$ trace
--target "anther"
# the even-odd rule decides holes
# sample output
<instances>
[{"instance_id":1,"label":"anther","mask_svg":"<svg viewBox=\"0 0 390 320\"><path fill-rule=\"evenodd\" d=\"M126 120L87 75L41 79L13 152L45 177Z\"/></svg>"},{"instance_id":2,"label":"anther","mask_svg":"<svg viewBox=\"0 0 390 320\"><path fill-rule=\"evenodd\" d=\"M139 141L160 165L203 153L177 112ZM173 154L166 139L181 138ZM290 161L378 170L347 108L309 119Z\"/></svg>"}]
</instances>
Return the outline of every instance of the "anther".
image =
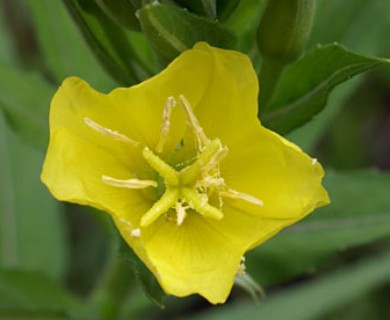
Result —
<instances>
[{"instance_id":1,"label":"anther","mask_svg":"<svg viewBox=\"0 0 390 320\"><path fill-rule=\"evenodd\" d=\"M137 229L133 229L130 233L131 236L137 238L141 236L141 231L138 227Z\"/></svg>"},{"instance_id":2,"label":"anther","mask_svg":"<svg viewBox=\"0 0 390 320\"><path fill-rule=\"evenodd\" d=\"M101 176L102 181L109 185L117 187L133 189L143 189L149 187L157 187L158 185L156 181L152 180L129 179L126 180L113 178L108 176L102 175L102 178Z\"/></svg>"},{"instance_id":3,"label":"anther","mask_svg":"<svg viewBox=\"0 0 390 320\"><path fill-rule=\"evenodd\" d=\"M102 134L110 137L114 139L115 140L122 141L130 144L135 147L139 147L139 142L135 141L136 140L131 139L125 135L113 130L106 128L95 122L89 118L85 117L84 121L89 127Z\"/></svg>"},{"instance_id":4,"label":"anther","mask_svg":"<svg viewBox=\"0 0 390 320\"><path fill-rule=\"evenodd\" d=\"M255 197L232 189L228 189L227 191L221 191L220 194L223 197L231 198L236 199L240 199L253 204L261 207L264 205L262 200L259 199Z\"/></svg>"},{"instance_id":5,"label":"anther","mask_svg":"<svg viewBox=\"0 0 390 320\"><path fill-rule=\"evenodd\" d=\"M201 152L210 142L210 141L205 134L203 129L200 125L197 119L189 102L184 95L180 95L179 98L182 106L184 110L187 117L187 121L188 123L191 127L195 136L197 141L198 147Z\"/></svg>"},{"instance_id":6,"label":"anther","mask_svg":"<svg viewBox=\"0 0 390 320\"><path fill-rule=\"evenodd\" d=\"M174 97L170 96L171 97L168 97L163 111L161 127L160 132L160 136L158 144L156 148L156 153L160 153L162 152L168 138L169 132L170 132L171 118L172 109L174 108L176 104L176 99L175 101Z\"/></svg>"},{"instance_id":7,"label":"anther","mask_svg":"<svg viewBox=\"0 0 390 320\"><path fill-rule=\"evenodd\" d=\"M177 201L175 205L175 207L177 215L177 225L181 225L186 217L187 213L186 212L186 207L184 206L183 205L181 201Z\"/></svg>"}]
</instances>

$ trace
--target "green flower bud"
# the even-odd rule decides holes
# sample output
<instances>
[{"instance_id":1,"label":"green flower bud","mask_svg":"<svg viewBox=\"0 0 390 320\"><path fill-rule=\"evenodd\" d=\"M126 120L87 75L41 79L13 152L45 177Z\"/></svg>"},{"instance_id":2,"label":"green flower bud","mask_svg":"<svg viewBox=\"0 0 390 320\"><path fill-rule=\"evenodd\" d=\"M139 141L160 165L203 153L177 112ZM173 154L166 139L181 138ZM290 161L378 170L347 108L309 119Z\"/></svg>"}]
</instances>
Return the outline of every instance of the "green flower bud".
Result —
<instances>
[{"instance_id":1,"label":"green flower bud","mask_svg":"<svg viewBox=\"0 0 390 320\"><path fill-rule=\"evenodd\" d=\"M303 51L306 43L310 34L315 7L315 0L270 0L266 8L259 27L257 37L259 48L263 56L267 57L285 64L294 61L299 58Z\"/></svg>"}]
</instances>

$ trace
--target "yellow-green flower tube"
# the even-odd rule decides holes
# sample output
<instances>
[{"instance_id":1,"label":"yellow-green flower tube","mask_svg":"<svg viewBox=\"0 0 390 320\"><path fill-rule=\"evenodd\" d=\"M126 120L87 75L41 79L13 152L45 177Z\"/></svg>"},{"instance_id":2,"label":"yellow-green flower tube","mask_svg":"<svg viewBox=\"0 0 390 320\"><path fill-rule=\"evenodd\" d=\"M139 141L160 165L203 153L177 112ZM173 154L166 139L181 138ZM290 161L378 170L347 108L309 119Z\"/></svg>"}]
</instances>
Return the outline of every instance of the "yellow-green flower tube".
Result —
<instances>
[{"instance_id":1,"label":"yellow-green flower tube","mask_svg":"<svg viewBox=\"0 0 390 320\"><path fill-rule=\"evenodd\" d=\"M329 202L327 194L321 184L323 173L321 165L293 144L262 126L257 118L258 81L250 60L242 53L210 47L205 43L198 43L194 48L183 53L158 75L136 86L116 89L106 95L95 91L82 80L74 77L66 79L52 100L50 116L50 141L42 173L42 180L57 199L95 207L109 213L126 241L154 274L167 294L182 296L198 293L213 303L222 303L228 297L240 265L241 257L249 250L265 241L283 228L301 219L314 209Z\"/></svg>"}]
</instances>

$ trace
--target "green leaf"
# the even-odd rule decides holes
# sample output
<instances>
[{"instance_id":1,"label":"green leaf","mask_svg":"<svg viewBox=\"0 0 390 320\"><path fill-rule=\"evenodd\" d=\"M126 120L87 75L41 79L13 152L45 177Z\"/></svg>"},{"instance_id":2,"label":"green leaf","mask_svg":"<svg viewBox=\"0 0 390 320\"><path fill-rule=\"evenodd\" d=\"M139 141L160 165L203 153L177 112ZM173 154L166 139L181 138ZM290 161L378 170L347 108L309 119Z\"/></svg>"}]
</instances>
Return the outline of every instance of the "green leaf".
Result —
<instances>
[{"instance_id":1,"label":"green leaf","mask_svg":"<svg viewBox=\"0 0 390 320\"><path fill-rule=\"evenodd\" d=\"M348 173L338 173L328 172L324 182L325 186L329 193L332 204L318 209L303 221L287 229L247 255L247 270L263 285L287 280L299 274L314 272L324 261L329 261L330 255L355 246L364 245L383 238L390 235L390 203L386 190L390 190L390 174L382 174L373 170Z\"/></svg>"},{"instance_id":2,"label":"green leaf","mask_svg":"<svg viewBox=\"0 0 390 320\"><path fill-rule=\"evenodd\" d=\"M63 0L81 29L86 39L99 60L111 75L122 85L129 85L138 83L141 80L144 70L139 75L138 70L146 65L140 66L142 60L137 54L127 36L127 33L114 22L106 16L95 1L81 0Z\"/></svg>"},{"instance_id":3,"label":"green leaf","mask_svg":"<svg viewBox=\"0 0 390 320\"><path fill-rule=\"evenodd\" d=\"M382 47L383 43L387 43L387 41L382 41L389 32L389 19L390 2L382 0L378 1L362 0L350 0L338 1L318 0L317 11L312 32L310 47L314 47L319 43L329 43L336 41L341 44L354 51L367 55L377 55ZM343 11L342 15L338 14Z\"/></svg>"},{"instance_id":4,"label":"green leaf","mask_svg":"<svg viewBox=\"0 0 390 320\"><path fill-rule=\"evenodd\" d=\"M49 194L39 179L43 158L43 154L36 150L21 143L9 129L0 110L0 209L0 266L15 267L26 270L39 270L53 278L58 279L63 278L67 255L67 249L65 241L65 229L63 224L61 207Z\"/></svg>"},{"instance_id":5,"label":"green leaf","mask_svg":"<svg viewBox=\"0 0 390 320\"><path fill-rule=\"evenodd\" d=\"M0 61L4 61L8 64L16 64L16 56L12 46L11 35L8 31L7 25L6 24L6 20L4 17L5 15L3 11L4 11L1 5L0 6L0 37L1 41L0 50Z\"/></svg>"},{"instance_id":6,"label":"green leaf","mask_svg":"<svg viewBox=\"0 0 390 320\"><path fill-rule=\"evenodd\" d=\"M41 319L55 319L63 317L72 313L78 306L78 302L67 292L55 282L40 272L27 271L23 271L16 269L0 269L0 319L2 315L8 315L8 319L12 319L12 316L20 316L19 320L25 315L24 319L39 318L39 315L43 315Z\"/></svg>"},{"instance_id":7,"label":"green leaf","mask_svg":"<svg viewBox=\"0 0 390 320\"><path fill-rule=\"evenodd\" d=\"M335 88L329 96L327 102L326 107L315 117L313 119L302 126L294 130L287 135L287 139L299 145L305 152L312 153L318 145L319 142L333 120L337 115L339 111L350 96L362 83L365 78L361 76L358 76L346 82Z\"/></svg>"},{"instance_id":8,"label":"green leaf","mask_svg":"<svg viewBox=\"0 0 390 320\"><path fill-rule=\"evenodd\" d=\"M98 4L105 13L114 21L119 25L123 26L131 30L137 31L141 30L140 29L139 23L135 13L137 9L130 1L126 0L97 0Z\"/></svg>"},{"instance_id":9,"label":"green leaf","mask_svg":"<svg viewBox=\"0 0 390 320\"><path fill-rule=\"evenodd\" d=\"M78 76L86 80L94 87L104 91L112 88L114 83L108 74L102 68L80 34L64 4L59 1L45 0L37 1L33 0L29 0L29 4L33 19L35 30L44 59L45 63L58 83L60 83L68 76Z\"/></svg>"},{"instance_id":10,"label":"green leaf","mask_svg":"<svg viewBox=\"0 0 390 320\"><path fill-rule=\"evenodd\" d=\"M317 3L317 11L313 28L310 42L308 47L316 47L318 43L328 43L336 41L345 46L352 51L374 56L386 52L390 52L382 49L385 44L390 43L380 40L385 38L389 28L388 13L390 9L390 1L353 0L337 1L319 0ZM332 92L327 102L326 108L311 121L307 123L303 126L293 131L288 137L288 139L294 141L303 149L307 151L313 150L324 133L346 101L354 92L362 82L364 77L359 76L336 87ZM386 67L380 70L376 70L375 73L389 74ZM364 33L364 37L358 36ZM375 16L375 21L371 18ZM343 11L342 15L338 14ZM332 21L331 25L328 21Z\"/></svg>"},{"instance_id":11,"label":"green leaf","mask_svg":"<svg viewBox=\"0 0 390 320\"><path fill-rule=\"evenodd\" d=\"M48 116L50 100L55 90L54 88L37 75L27 73L6 65L0 61L0 109L3 109L11 124L21 137L31 144L43 149L47 146L49 134L48 131Z\"/></svg>"},{"instance_id":12,"label":"green leaf","mask_svg":"<svg viewBox=\"0 0 390 320\"><path fill-rule=\"evenodd\" d=\"M390 62L389 60L362 56L347 51L335 44L323 47L319 47L288 67L283 74L274 99L269 108L265 114L261 114L261 105L259 111L264 125L282 134L285 134L309 121L313 116L322 110L325 106L329 92L338 84L349 79L353 76Z\"/></svg>"},{"instance_id":13,"label":"green leaf","mask_svg":"<svg viewBox=\"0 0 390 320\"><path fill-rule=\"evenodd\" d=\"M216 22L194 15L183 9L177 8L173 6L160 4L157 2L145 6L137 12L138 17L140 21L142 30L153 48L165 64L169 62L182 52L191 48L197 41L205 41L214 46L225 48L231 48L234 46L236 39L235 35L229 30Z\"/></svg>"},{"instance_id":14,"label":"green leaf","mask_svg":"<svg viewBox=\"0 0 390 320\"><path fill-rule=\"evenodd\" d=\"M154 276L146 267L143 263L128 245L123 241L121 241L120 246L120 250L121 258L127 261L133 270L143 289L147 297L155 304L161 308L165 308L162 300L165 295L165 293L162 289Z\"/></svg>"},{"instance_id":15,"label":"green leaf","mask_svg":"<svg viewBox=\"0 0 390 320\"><path fill-rule=\"evenodd\" d=\"M304 320L323 319L331 319L329 313L337 308L382 285L390 280L390 251L377 256L372 257L351 265L341 270L299 286L294 287L283 291L279 294L271 295L259 305L245 303L243 304L224 308L226 309L212 311L203 315L190 318L201 320L218 320L227 319L231 320L252 319Z\"/></svg>"}]
</instances>

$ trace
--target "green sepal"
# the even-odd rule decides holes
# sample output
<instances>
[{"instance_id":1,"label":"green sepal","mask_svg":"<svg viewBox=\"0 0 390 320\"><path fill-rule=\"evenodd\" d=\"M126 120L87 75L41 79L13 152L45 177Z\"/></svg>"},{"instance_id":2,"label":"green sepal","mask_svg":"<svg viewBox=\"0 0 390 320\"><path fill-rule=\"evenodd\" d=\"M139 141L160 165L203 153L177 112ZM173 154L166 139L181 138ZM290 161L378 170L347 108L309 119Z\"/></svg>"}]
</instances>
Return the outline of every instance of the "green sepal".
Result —
<instances>
[{"instance_id":1,"label":"green sepal","mask_svg":"<svg viewBox=\"0 0 390 320\"><path fill-rule=\"evenodd\" d=\"M214 46L225 48L233 48L236 42L236 37L233 32L216 22L191 14L187 10L168 5L153 3L144 7L136 13L140 21L142 30L162 62L167 64L182 52L191 48L197 41L205 41Z\"/></svg>"},{"instance_id":2,"label":"green sepal","mask_svg":"<svg viewBox=\"0 0 390 320\"><path fill-rule=\"evenodd\" d=\"M119 25L120 25L134 31L140 31L140 26L137 18L135 13L138 8L133 5L130 1L126 0L96 0L97 3L104 12L114 21Z\"/></svg>"},{"instance_id":3,"label":"green sepal","mask_svg":"<svg viewBox=\"0 0 390 320\"><path fill-rule=\"evenodd\" d=\"M320 47L318 47L299 60L287 67L280 80L278 89L272 102L266 110L262 110L262 105L259 106L260 118L264 125L283 135L304 124L325 107L328 95L333 88L339 84L349 79L353 76L364 72L383 64L389 64L389 60L359 55L353 53L336 44Z\"/></svg>"},{"instance_id":4,"label":"green sepal","mask_svg":"<svg viewBox=\"0 0 390 320\"><path fill-rule=\"evenodd\" d=\"M123 259L127 262L134 272L146 295L149 299L151 301L158 306L163 309L165 306L162 300L166 295L153 274L143 263L129 246L122 240L120 240L120 246L119 250L120 256Z\"/></svg>"}]
</instances>

